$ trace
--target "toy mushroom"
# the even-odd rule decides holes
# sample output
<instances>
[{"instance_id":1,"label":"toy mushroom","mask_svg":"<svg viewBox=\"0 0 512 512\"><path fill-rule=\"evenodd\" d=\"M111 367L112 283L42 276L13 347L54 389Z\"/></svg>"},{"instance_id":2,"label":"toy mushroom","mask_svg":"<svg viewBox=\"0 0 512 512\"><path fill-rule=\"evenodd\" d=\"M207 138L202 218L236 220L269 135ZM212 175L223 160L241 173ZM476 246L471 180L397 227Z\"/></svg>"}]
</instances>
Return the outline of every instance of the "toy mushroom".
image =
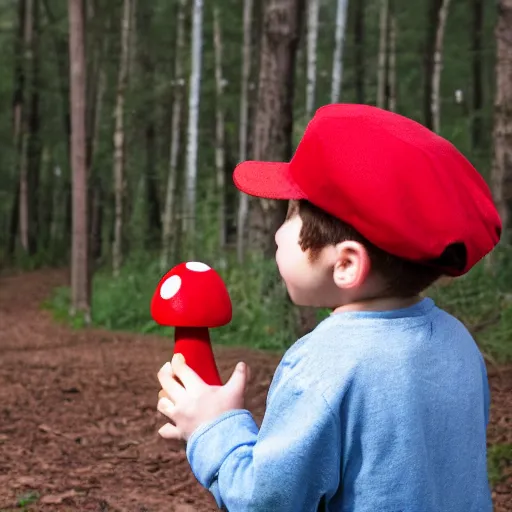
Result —
<instances>
[{"instance_id":1,"label":"toy mushroom","mask_svg":"<svg viewBox=\"0 0 512 512\"><path fill-rule=\"evenodd\" d=\"M151 302L151 315L154 321L161 325L175 327L175 340L174 353L181 353L184 357L187 364L209 385L223 385L215 361L209 337L209 328L222 326L230 322L232 317L232 305L226 286L217 272L204 263L198 262L186 262L176 266L166 273L159 282Z\"/></svg>"}]
</instances>

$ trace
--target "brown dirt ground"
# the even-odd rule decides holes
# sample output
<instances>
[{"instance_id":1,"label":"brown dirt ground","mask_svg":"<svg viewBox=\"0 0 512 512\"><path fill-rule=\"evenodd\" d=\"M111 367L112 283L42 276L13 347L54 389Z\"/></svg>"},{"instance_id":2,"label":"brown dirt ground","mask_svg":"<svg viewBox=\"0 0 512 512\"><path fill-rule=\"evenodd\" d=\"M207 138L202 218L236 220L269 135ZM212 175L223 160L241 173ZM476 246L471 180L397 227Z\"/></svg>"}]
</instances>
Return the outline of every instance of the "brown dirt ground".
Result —
<instances>
[{"instance_id":1,"label":"brown dirt ground","mask_svg":"<svg viewBox=\"0 0 512 512\"><path fill-rule=\"evenodd\" d=\"M216 510L213 498L197 483L188 466L181 443L170 444L160 439L156 431L164 421L155 410L158 388L155 371L169 358L171 348L168 340L156 337L115 333L95 329L75 331L55 323L39 306L53 288L66 282L66 274L61 271L46 270L27 274L0 278L0 511L15 510L19 497L32 491L38 492L39 500L26 509L32 511L63 511L204 512ZM237 361L245 360L253 371L247 405L259 422L262 418L267 390L279 358L273 355L256 351L216 347L216 355L223 380L228 377ZM493 394L492 423L489 429L489 442L512 442L512 367L503 367L498 370L489 368ZM496 512L512 511L512 468L508 467L508 478L494 490Z\"/></svg>"}]
</instances>

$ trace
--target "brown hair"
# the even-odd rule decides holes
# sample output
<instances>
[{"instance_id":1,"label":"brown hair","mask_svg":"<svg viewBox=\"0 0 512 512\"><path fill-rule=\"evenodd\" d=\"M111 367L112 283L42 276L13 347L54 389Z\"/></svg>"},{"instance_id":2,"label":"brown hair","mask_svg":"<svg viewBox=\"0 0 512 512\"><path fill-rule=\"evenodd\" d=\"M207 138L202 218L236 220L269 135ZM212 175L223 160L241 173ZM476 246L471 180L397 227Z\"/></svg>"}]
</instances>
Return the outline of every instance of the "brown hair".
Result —
<instances>
[{"instance_id":1,"label":"brown hair","mask_svg":"<svg viewBox=\"0 0 512 512\"><path fill-rule=\"evenodd\" d=\"M310 261L315 261L324 247L350 240L361 243L367 251L370 259L373 271L381 275L388 282L382 296L409 297L415 296L427 288L444 273L437 268L406 260L383 251L370 242L351 226L334 217L305 200L300 201L290 201L287 218L289 218L298 212L302 220L303 224L300 234L299 241L301 249L309 252Z\"/></svg>"}]
</instances>

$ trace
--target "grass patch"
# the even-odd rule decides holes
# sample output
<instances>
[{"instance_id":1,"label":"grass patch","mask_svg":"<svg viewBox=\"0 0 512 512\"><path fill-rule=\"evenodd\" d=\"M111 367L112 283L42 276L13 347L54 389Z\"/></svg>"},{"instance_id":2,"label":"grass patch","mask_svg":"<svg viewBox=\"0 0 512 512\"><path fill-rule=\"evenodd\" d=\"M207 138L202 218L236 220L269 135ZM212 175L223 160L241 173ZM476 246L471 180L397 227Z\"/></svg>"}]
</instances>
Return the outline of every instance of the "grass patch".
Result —
<instances>
[{"instance_id":1,"label":"grass patch","mask_svg":"<svg viewBox=\"0 0 512 512\"><path fill-rule=\"evenodd\" d=\"M488 473L491 486L494 486L503 481L504 477L504 469L508 466L512 466L512 444L496 444L488 447Z\"/></svg>"},{"instance_id":2,"label":"grass patch","mask_svg":"<svg viewBox=\"0 0 512 512\"><path fill-rule=\"evenodd\" d=\"M35 503L39 500L40 496L38 492L36 491L27 491L17 497L17 506L23 508Z\"/></svg>"}]
</instances>

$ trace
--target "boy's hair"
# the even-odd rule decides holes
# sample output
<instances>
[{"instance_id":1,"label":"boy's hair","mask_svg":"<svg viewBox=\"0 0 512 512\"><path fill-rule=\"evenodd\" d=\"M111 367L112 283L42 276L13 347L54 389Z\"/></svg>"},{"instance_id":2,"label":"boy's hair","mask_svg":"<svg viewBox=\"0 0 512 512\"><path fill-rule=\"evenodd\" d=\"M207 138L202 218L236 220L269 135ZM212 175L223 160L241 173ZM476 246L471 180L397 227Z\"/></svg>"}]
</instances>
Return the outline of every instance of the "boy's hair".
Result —
<instances>
[{"instance_id":1,"label":"boy's hair","mask_svg":"<svg viewBox=\"0 0 512 512\"><path fill-rule=\"evenodd\" d=\"M315 261L324 247L350 240L361 243L367 251L371 262L372 270L382 276L388 284L382 295L400 297L413 297L427 288L443 274L441 269L406 260L383 251L370 242L349 225L334 217L307 201L301 200L299 201L290 201L287 217L288 218L298 213L303 223L299 238L299 245L303 251L308 251L309 261Z\"/></svg>"}]
</instances>

